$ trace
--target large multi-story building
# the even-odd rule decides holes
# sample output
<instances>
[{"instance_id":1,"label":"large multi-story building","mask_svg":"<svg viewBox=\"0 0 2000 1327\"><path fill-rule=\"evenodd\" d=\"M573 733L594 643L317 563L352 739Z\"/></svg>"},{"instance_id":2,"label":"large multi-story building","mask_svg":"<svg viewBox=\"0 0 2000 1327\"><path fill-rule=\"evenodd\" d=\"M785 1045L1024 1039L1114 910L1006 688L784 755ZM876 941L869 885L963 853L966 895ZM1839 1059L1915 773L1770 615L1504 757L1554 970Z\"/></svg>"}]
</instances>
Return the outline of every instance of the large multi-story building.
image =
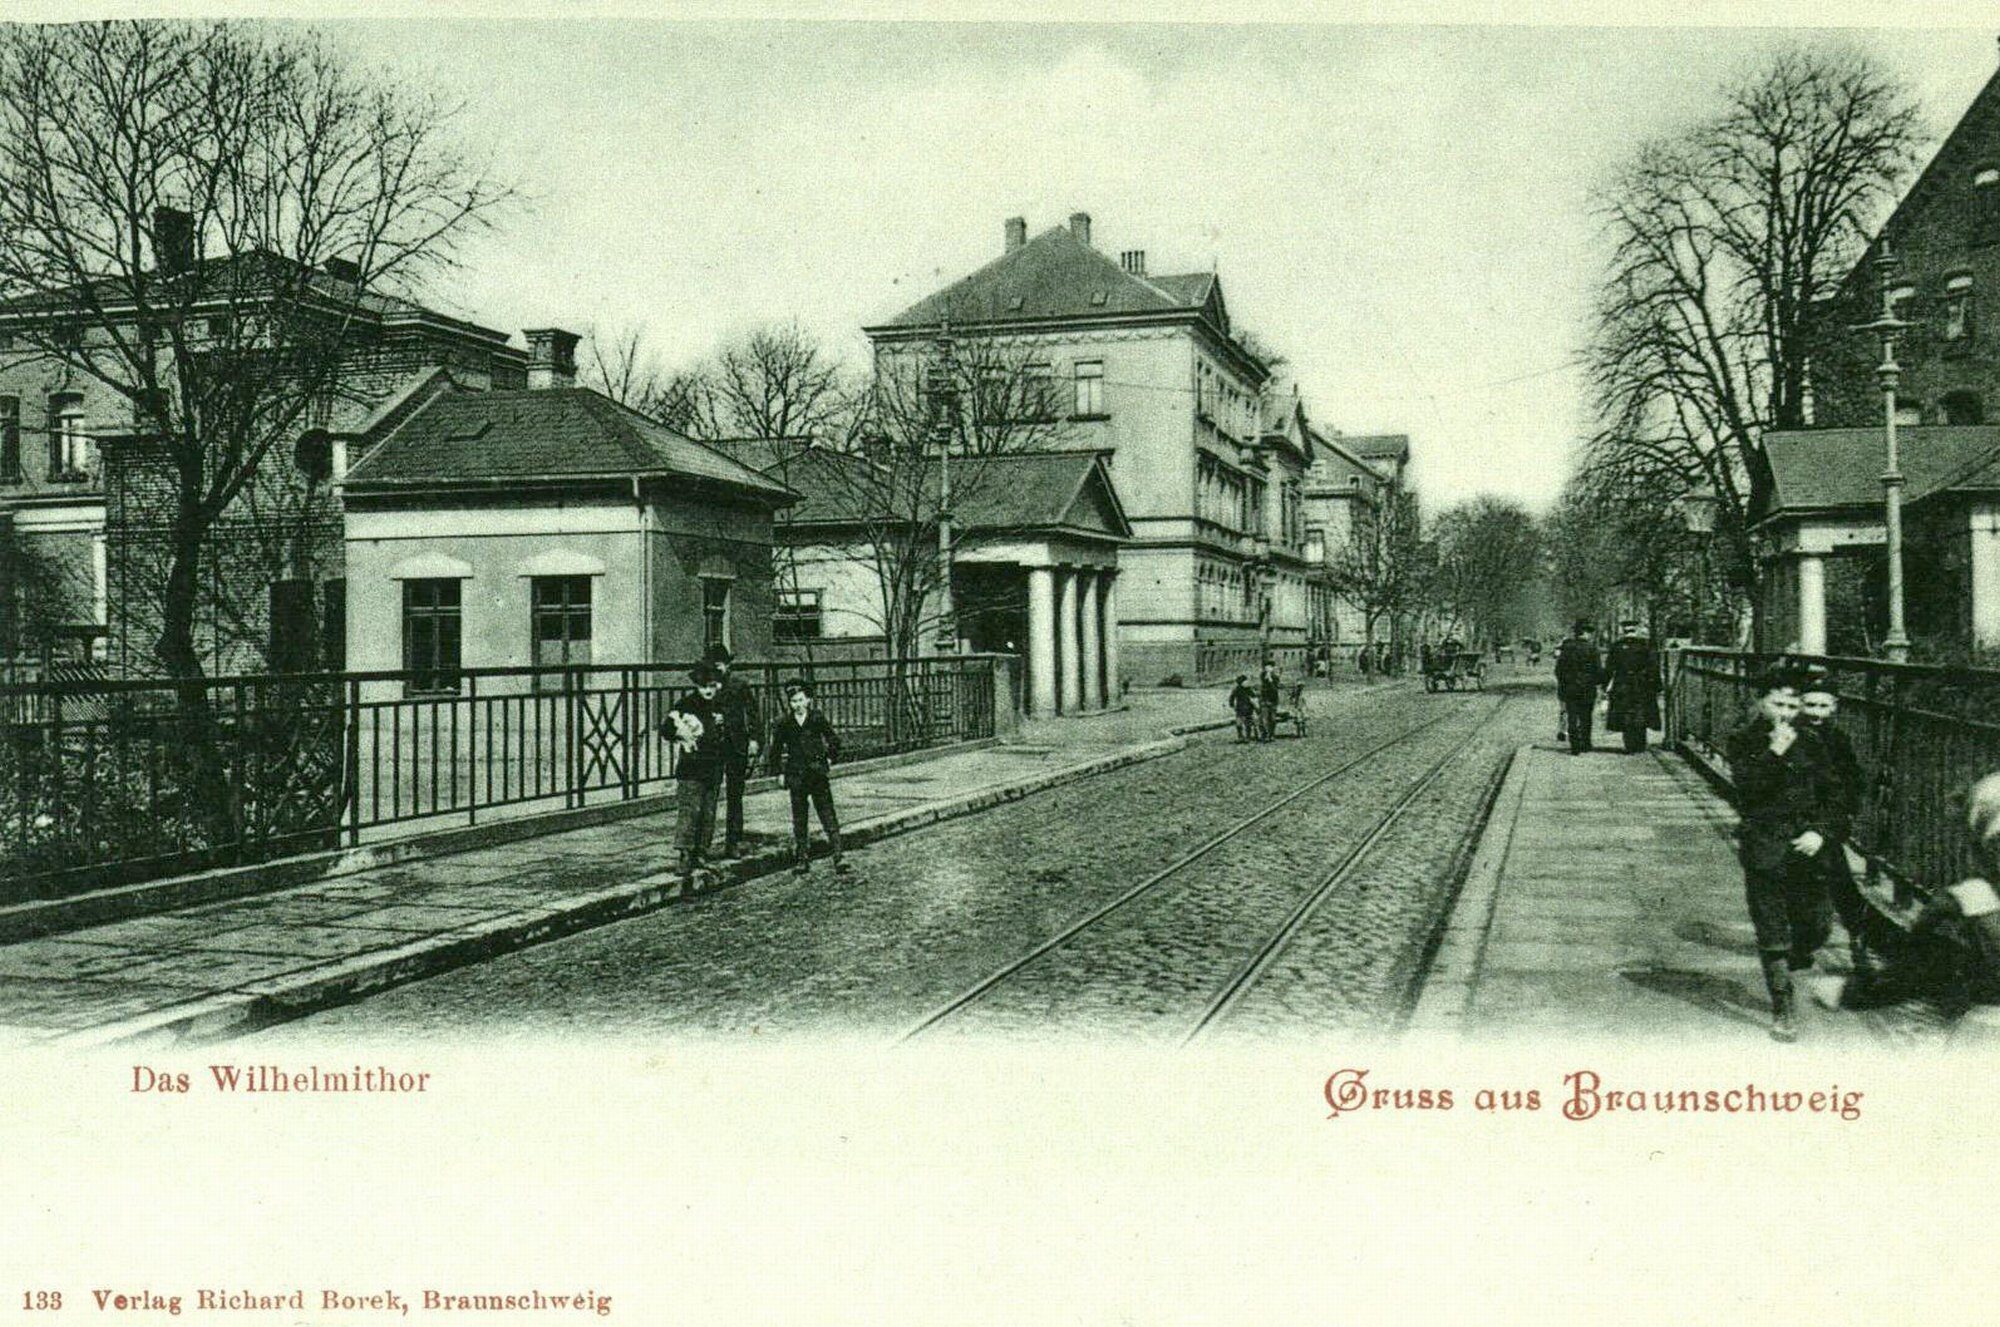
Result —
<instances>
[{"instance_id":1,"label":"large multi-story building","mask_svg":"<svg viewBox=\"0 0 2000 1327\"><path fill-rule=\"evenodd\" d=\"M1312 631L1314 569L1306 559L1305 475L1313 460L1311 432L1293 395L1270 392L1271 369L1235 335L1217 275L1149 273L1144 251L1127 249L1116 261L1093 246L1091 217L1081 212L1030 240L1022 217L1005 222L1002 254L983 267L867 331L880 367L901 357L929 355L940 335L990 338L1024 359L1060 404L1067 424L1060 446L1102 454L1133 534L1117 558L1117 637L1124 676L1141 683L1204 679L1251 668L1266 649L1298 659Z\"/></svg>"},{"instance_id":2,"label":"large multi-story building","mask_svg":"<svg viewBox=\"0 0 2000 1327\"><path fill-rule=\"evenodd\" d=\"M1366 531L1401 488L1402 469L1410 454L1407 435L1350 435L1314 433L1313 461L1305 485L1308 560L1320 567L1343 557L1351 542ZM1323 610L1315 636L1334 657L1351 657L1367 639L1367 622L1361 606L1327 588L1322 597ZM1383 624L1377 623L1377 639L1387 639Z\"/></svg>"},{"instance_id":3,"label":"large multi-story building","mask_svg":"<svg viewBox=\"0 0 2000 1327\"><path fill-rule=\"evenodd\" d=\"M331 452L308 474L295 448L273 448L242 495L214 522L204 551L195 638L205 666L221 672L340 664L343 575L340 515L326 471L335 458L355 457L445 378L469 388L526 386L531 359L500 333L358 285L353 267L336 261L284 282L263 282L249 267L282 261L263 254L201 259L188 215L163 208L155 223L153 280L183 283L167 317L191 355L253 353L259 289L279 287L336 311L344 323L333 386L300 418L300 433L314 432ZM167 458L137 429L134 402L84 367L100 343L107 363L117 363L112 336L132 333L133 300L109 278L84 302L56 291L0 307L0 537L8 546L0 556L0 656L23 647L26 635L54 631L75 638L122 671L151 671L160 610L159 584L173 504Z\"/></svg>"}]
</instances>

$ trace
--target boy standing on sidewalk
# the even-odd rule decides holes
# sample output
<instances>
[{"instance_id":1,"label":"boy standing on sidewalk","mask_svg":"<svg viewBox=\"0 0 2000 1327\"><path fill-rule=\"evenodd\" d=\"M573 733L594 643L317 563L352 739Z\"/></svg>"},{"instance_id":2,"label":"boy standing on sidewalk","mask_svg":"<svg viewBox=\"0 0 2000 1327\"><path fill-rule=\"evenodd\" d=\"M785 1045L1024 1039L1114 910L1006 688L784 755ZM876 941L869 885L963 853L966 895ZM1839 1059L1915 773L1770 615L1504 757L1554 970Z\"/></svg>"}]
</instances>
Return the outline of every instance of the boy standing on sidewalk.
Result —
<instances>
[{"instance_id":1,"label":"boy standing on sidewalk","mask_svg":"<svg viewBox=\"0 0 2000 1327\"><path fill-rule=\"evenodd\" d=\"M1274 739L1277 713L1280 701L1280 684L1276 662L1267 660L1263 665L1258 692L1258 737L1260 741L1268 742Z\"/></svg>"},{"instance_id":2,"label":"boy standing on sidewalk","mask_svg":"<svg viewBox=\"0 0 2000 1327\"><path fill-rule=\"evenodd\" d=\"M852 869L843 859L841 838L830 786L830 766L839 759L838 737L830 722L813 706L810 688L801 680L790 680L783 687L787 708L773 728L770 762L789 791L795 854L794 873L802 876L810 871L810 844L807 812L809 803L830 843L833 868L837 875L848 876Z\"/></svg>"},{"instance_id":3,"label":"boy standing on sidewalk","mask_svg":"<svg viewBox=\"0 0 2000 1327\"><path fill-rule=\"evenodd\" d=\"M1740 815L1739 854L1744 873L1746 898L1773 1010L1772 1038L1784 1042L1796 1040L1794 972L1811 968L1814 955L1830 934L1831 915L1818 859L1828 840L1823 831L1818 743L1795 726L1801 703L1793 675L1773 670L1759 682L1759 715L1728 738L1726 753Z\"/></svg>"},{"instance_id":4,"label":"boy standing on sidewalk","mask_svg":"<svg viewBox=\"0 0 2000 1327\"><path fill-rule=\"evenodd\" d=\"M722 680L713 666L701 662L689 674L696 688L675 700L662 727L662 736L677 748L676 780L677 844L683 898L695 893L713 833L717 799L723 777L726 737L724 716L717 702Z\"/></svg>"}]
</instances>

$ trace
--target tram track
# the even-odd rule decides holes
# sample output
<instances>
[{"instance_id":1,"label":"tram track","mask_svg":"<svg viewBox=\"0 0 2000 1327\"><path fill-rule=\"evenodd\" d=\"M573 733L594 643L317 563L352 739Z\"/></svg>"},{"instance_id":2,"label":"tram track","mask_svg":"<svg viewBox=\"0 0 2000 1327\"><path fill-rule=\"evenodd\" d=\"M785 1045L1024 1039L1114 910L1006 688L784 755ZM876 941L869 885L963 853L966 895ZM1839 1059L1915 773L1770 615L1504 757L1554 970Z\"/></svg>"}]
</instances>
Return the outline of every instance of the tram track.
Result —
<instances>
[{"instance_id":1,"label":"tram track","mask_svg":"<svg viewBox=\"0 0 2000 1327\"><path fill-rule=\"evenodd\" d=\"M1193 881L1195 868L1291 806L1467 713L1456 708L1410 727L1308 780L1220 831L934 1009L906 1029L896 1040L905 1044L959 1021L1047 968L1052 958L1062 958L1103 935L1111 919L1128 917L1143 900L1156 900L1173 893L1164 887ZM1327 873L1287 910L1285 918L1204 1002L1199 1018L1183 1040L1190 1042L1226 1016L1270 968L1294 936L1370 855L1371 851L1492 721L1505 700L1477 716L1466 733L1398 792L1391 804L1362 827Z\"/></svg>"}]
</instances>

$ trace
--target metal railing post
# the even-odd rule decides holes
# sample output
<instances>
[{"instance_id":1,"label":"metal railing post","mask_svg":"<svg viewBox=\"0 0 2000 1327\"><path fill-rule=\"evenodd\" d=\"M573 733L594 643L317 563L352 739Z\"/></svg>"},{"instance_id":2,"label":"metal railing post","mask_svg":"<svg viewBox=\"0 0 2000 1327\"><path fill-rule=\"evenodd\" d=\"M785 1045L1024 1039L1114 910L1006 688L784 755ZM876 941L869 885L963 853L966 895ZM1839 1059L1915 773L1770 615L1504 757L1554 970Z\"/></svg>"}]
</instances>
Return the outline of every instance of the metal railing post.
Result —
<instances>
[{"instance_id":1,"label":"metal railing post","mask_svg":"<svg viewBox=\"0 0 2000 1327\"><path fill-rule=\"evenodd\" d=\"M361 683L356 677L347 680L347 716L346 766L348 841L350 847L358 846L361 816L361 802L359 782L360 767Z\"/></svg>"},{"instance_id":2,"label":"metal railing post","mask_svg":"<svg viewBox=\"0 0 2000 1327\"><path fill-rule=\"evenodd\" d=\"M468 733L466 748L467 783L468 787L467 806L468 826L476 825L480 801L478 750L479 697L478 688L479 678L477 672L467 675L467 703Z\"/></svg>"}]
</instances>

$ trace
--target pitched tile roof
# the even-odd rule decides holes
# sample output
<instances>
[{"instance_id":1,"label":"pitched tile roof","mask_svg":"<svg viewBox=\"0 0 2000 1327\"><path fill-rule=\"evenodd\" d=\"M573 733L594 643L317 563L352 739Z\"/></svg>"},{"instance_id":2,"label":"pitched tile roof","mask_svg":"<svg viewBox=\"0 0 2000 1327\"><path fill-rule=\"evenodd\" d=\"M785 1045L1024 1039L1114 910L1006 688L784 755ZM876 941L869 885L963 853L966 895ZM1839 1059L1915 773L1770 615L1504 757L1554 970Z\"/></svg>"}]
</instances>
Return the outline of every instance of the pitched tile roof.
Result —
<instances>
[{"instance_id":1,"label":"pitched tile roof","mask_svg":"<svg viewBox=\"0 0 2000 1327\"><path fill-rule=\"evenodd\" d=\"M1001 456L952 460L952 469L960 484L956 516L960 531L979 532L1073 526L1070 516L1094 473L1101 473L1101 452L1084 450L1015 453ZM799 497L786 516L790 524L848 524L862 520L862 505L873 487L850 477L851 468L868 464L859 456L820 448L790 447L781 457L768 440L746 439L718 443L717 447L740 459L766 461L757 467L768 477L781 481ZM1109 522L1121 538L1131 531L1107 473L1102 483L1110 505L1117 510ZM926 477L930 487L925 514L935 511L939 478L934 470Z\"/></svg>"},{"instance_id":2,"label":"pitched tile roof","mask_svg":"<svg viewBox=\"0 0 2000 1327\"><path fill-rule=\"evenodd\" d=\"M1215 281L1212 275L1146 278L1134 275L1064 227L1049 230L894 316L884 327L924 327L942 322L971 323L1044 320L1051 318L1201 310Z\"/></svg>"},{"instance_id":3,"label":"pitched tile roof","mask_svg":"<svg viewBox=\"0 0 2000 1327\"><path fill-rule=\"evenodd\" d=\"M1766 518L1784 512L1879 507L1884 495L1880 477L1885 463L1885 441L1880 428L1840 428L1774 432L1766 435L1765 446L1773 470L1776 492ZM1901 465L1906 477L1906 501L1916 502L1939 493L1986 487L1996 482L1995 466L2000 464L2000 425L1958 426L1906 426L1898 429Z\"/></svg>"},{"instance_id":4,"label":"pitched tile roof","mask_svg":"<svg viewBox=\"0 0 2000 1327\"><path fill-rule=\"evenodd\" d=\"M782 502L790 498L787 489L717 450L672 431L592 390L574 388L443 393L422 404L348 474L349 488L416 483L675 475L717 482Z\"/></svg>"},{"instance_id":5,"label":"pitched tile roof","mask_svg":"<svg viewBox=\"0 0 2000 1327\"><path fill-rule=\"evenodd\" d=\"M1366 459L1393 459L1407 457L1409 450L1409 436L1402 434L1367 435L1355 435L1341 434L1337 440L1345 448Z\"/></svg>"}]
</instances>

